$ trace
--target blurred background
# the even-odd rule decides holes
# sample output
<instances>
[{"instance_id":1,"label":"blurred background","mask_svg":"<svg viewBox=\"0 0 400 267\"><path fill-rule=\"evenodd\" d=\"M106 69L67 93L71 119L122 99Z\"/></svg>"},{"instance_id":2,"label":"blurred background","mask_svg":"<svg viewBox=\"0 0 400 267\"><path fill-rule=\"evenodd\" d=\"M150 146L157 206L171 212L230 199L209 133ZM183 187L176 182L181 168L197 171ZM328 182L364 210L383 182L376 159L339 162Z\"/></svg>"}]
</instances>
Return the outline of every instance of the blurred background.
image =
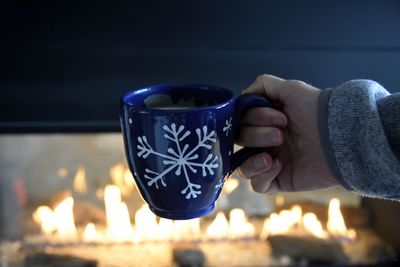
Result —
<instances>
[{"instance_id":1,"label":"blurred background","mask_svg":"<svg viewBox=\"0 0 400 267\"><path fill-rule=\"evenodd\" d=\"M167 82L194 82L216 84L238 92L251 83L258 74L269 73L289 79L300 79L320 88L332 87L350 79L365 78L377 80L393 93L400 90L400 80L398 76L400 57L400 3L396 0L376 0L322 1L314 0L284 1L262 0L240 1L152 1L53 1L3 0L0 4L0 56L1 60L0 85L0 131L119 131L118 116L119 95L132 88Z\"/></svg>"},{"instance_id":2,"label":"blurred background","mask_svg":"<svg viewBox=\"0 0 400 267\"><path fill-rule=\"evenodd\" d=\"M215 211L210 216L183 224L163 221L151 214L136 191L132 176L126 165L119 123L119 97L125 91L150 85L170 82L215 84L233 90L237 95L260 74L267 73L285 78L302 80L322 89L335 86L350 79L374 79L392 93L400 92L400 0L325 0L174 1L55 1L1 0L0 5L0 266L71 266L72 260L79 266L128 266L192 266L180 264L174 253L183 249L176 244L184 244L184 254L195 255L193 266L320 266L322 262L334 266L363 266L368 263L377 266L396 266L396 259L400 254L400 206L397 202L366 198L338 187L316 192L296 193L268 196L252 192L248 182L234 175L225 186ZM333 213L339 230L327 226L332 199L340 200L343 218L337 205ZM239 209L243 215L239 224L230 217L231 211ZM107 196L118 203L113 209L106 210ZM168 236L160 231L166 224L170 225ZM235 225L248 232L231 232ZM141 228L143 224L152 227L149 234ZM310 227L305 225L305 218L312 218ZM95 260L96 265L88 265L87 260ZM112 226L110 216L118 222ZM215 222L224 223L217 228ZM289 217L299 219L290 222Z\"/></svg>"}]
</instances>

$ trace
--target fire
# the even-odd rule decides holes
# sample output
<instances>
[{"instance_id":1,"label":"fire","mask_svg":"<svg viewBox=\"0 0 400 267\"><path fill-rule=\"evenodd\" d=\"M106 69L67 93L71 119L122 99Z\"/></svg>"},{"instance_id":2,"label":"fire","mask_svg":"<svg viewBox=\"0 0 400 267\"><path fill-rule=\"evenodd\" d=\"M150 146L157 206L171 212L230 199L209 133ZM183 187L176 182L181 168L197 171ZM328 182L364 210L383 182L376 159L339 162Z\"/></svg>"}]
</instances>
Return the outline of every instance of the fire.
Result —
<instances>
[{"instance_id":1,"label":"fire","mask_svg":"<svg viewBox=\"0 0 400 267\"><path fill-rule=\"evenodd\" d=\"M179 221L174 221L173 236L173 240L176 241L180 241L180 240L184 241L199 240L200 238L200 220L198 219L191 219L193 220Z\"/></svg>"},{"instance_id":2,"label":"fire","mask_svg":"<svg viewBox=\"0 0 400 267\"><path fill-rule=\"evenodd\" d=\"M86 173L84 167L80 166L78 169L73 182L73 188L75 192L82 193L86 193L87 191Z\"/></svg>"},{"instance_id":3,"label":"fire","mask_svg":"<svg viewBox=\"0 0 400 267\"><path fill-rule=\"evenodd\" d=\"M267 218L264 222L261 234L261 238L266 239L269 235L273 235L284 234L293 231L298 226L302 225L302 210L300 206L295 205L289 210L283 210L278 213L272 213L269 218Z\"/></svg>"},{"instance_id":4,"label":"fire","mask_svg":"<svg viewBox=\"0 0 400 267\"><path fill-rule=\"evenodd\" d=\"M229 225L227 220L223 212L218 212L215 219L208 227L206 233L207 238L210 239L223 239L228 237L229 229Z\"/></svg>"},{"instance_id":5,"label":"fire","mask_svg":"<svg viewBox=\"0 0 400 267\"><path fill-rule=\"evenodd\" d=\"M261 233L260 238L265 239L269 236L276 235L295 234L299 235L310 234L318 238L326 239L330 237L339 239L354 240L356 239L356 231L352 229L347 230L343 216L340 210L340 201L334 198L329 202L327 229L325 230L322 224L314 213L307 213L303 214L300 206L295 205L289 210L282 210L278 213L273 213L267 218L265 219Z\"/></svg>"},{"instance_id":6,"label":"fire","mask_svg":"<svg viewBox=\"0 0 400 267\"><path fill-rule=\"evenodd\" d=\"M277 206L283 206L284 204L284 197L282 195L278 195L275 200Z\"/></svg>"},{"instance_id":7,"label":"fire","mask_svg":"<svg viewBox=\"0 0 400 267\"><path fill-rule=\"evenodd\" d=\"M347 229L343 216L340 210L340 202L337 198L332 198L329 204L328 215L327 229L332 235L340 237L340 236L350 238L348 239L353 239L356 237L356 233L354 229Z\"/></svg>"},{"instance_id":8,"label":"fire","mask_svg":"<svg viewBox=\"0 0 400 267\"><path fill-rule=\"evenodd\" d=\"M157 219L156 217L151 211L147 205L143 205L136 213L135 216L135 220L136 232L138 235L139 240L146 241L153 241L158 239L158 228Z\"/></svg>"},{"instance_id":9,"label":"fire","mask_svg":"<svg viewBox=\"0 0 400 267\"><path fill-rule=\"evenodd\" d=\"M249 222L248 221L244 212L242 209L234 209L230 211L229 230L229 237L232 239L253 237L255 234L255 227Z\"/></svg>"},{"instance_id":10,"label":"fire","mask_svg":"<svg viewBox=\"0 0 400 267\"><path fill-rule=\"evenodd\" d=\"M74 201L72 197L67 197L61 202L56 206L54 210L46 206L39 206L33 214L33 218L35 222L41 225L42 232L48 235L55 233L59 238L67 240L71 240L76 238L77 233L74 220L73 211L73 205Z\"/></svg>"},{"instance_id":11,"label":"fire","mask_svg":"<svg viewBox=\"0 0 400 267\"><path fill-rule=\"evenodd\" d=\"M132 188L134 187L135 183L134 184L134 179L130 171L128 170L130 169L125 169L124 172L124 183L127 187Z\"/></svg>"},{"instance_id":12,"label":"fire","mask_svg":"<svg viewBox=\"0 0 400 267\"><path fill-rule=\"evenodd\" d=\"M321 223L318 219L316 215L313 213L305 213L303 217L303 224L306 230L310 233L316 237L324 239L328 237L328 234L323 229L323 227Z\"/></svg>"},{"instance_id":13,"label":"fire","mask_svg":"<svg viewBox=\"0 0 400 267\"><path fill-rule=\"evenodd\" d=\"M121 195L120 191L118 187L113 185L107 185L105 189L104 197L106 214L107 224L107 235L111 240L120 241L129 241L132 237L133 233L131 225L130 218L127 206L121 199Z\"/></svg>"},{"instance_id":14,"label":"fire","mask_svg":"<svg viewBox=\"0 0 400 267\"><path fill-rule=\"evenodd\" d=\"M123 196L129 195L133 191L134 187L135 186L133 177L130 171L122 164L117 164L113 166L112 166L110 170L110 173L111 179L114 185L118 186Z\"/></svg>"},{"instance_id":15,"label":"fire","mask_svg":"<svg viewBox=\"0 0 400 267\"><path fill-rule=\"evenodd\" d=\"M239 181L236 179L231 178L227 179L223 187L223 191L228 194L229 194L235 190L239 185Z\"/></svg>"},{"instance_id":16,"label":"fire","mask_svg":"<svg viewBox=\"0 0 400 267\"><path fill-rule=\"evenodd\" d=\"M59 169L57 173L60 178L65 178L68 174L68 169L64 167L63 167L59 168Z\"/></svg>"},{"instance_id":17,"label":"fire","mask_svg":"<svg viewBox=\"0 0 400 267\"><path fill-rule=\"evenodd\" d=\"M56 230L57 234L60 238L71 240L75 239L77 235L77 233L74 220L73 211L73 207L74 201L72 197L68 197L65 199L55 207L54 212L54 218L56 226Z\"/></svg>"},{"instance_id":18,"label":"fire","mask_svg":"<svg viewBox=\"0 0 400 267\"><path fill-rule=\"evenodd\" d=\"M234 239L251 238L255 236L255 226L248 221L244 212L242 209L232 209L229 216L229 222L226 218L223 212L218 212L213 222L207 227L206 234L207 239L211 240L228 239Z\"/></svg>"},{"instance_id":19,"label":"fire","mask_svg":"<svg viewBox=\"0 0 400 267\"><path fill-rule=\"evenodd\" d=\"M93 242L97 241L98 237L98 233L97 233L95 224L91 223L88 223L85 228L83 234L83 241L88 242Z\"/></svg>"},{"instance_id":20,"label":"fire","mask_svg":"<svg viewBox=\"0 0 400 267\"><path fill-rule=\"evenodd\" d=\"M55 230L57 226L54 218L54 214L52 209L46 206L39 206L33 214L33 219L36 223L41 225L41 229L43 233L47 234L47 235L52 233Z\"/></svg>"},{"instance_id":21,"label":"fire","mask_svg":"<svg viewBox=\"0 0 400 267\"><path fill-rule=\"evenodd\" d=\"M161 218L158 225L158 236L160 240L171 240L173 231L174 231L174 222L171 220L163 218Z\"/></svg>"},{"instance_id":22,"label":"fire","mask_svg":"<svg viewBox=\"0 0 400 267\"><path fill-rule=\"evenodd\" d=\"M278 213L273 213L265 219L260 233L257 237L255 226L250 222L245 212L240 209L234 209L229 212L229 220L220 210L206 228L201 228L202 220L196 219L181 221L176 221L156 217L151 211L147 205L143 205L134 215L132 221L126 204L123 200L124 193L130 192L134 187L133 179L127 168L120 164L112 167L110 173L114 184L97 190L96 195L104 199L106 225L97 225L92 222L76 227L73 213L74 199L70 196L65 198L53 209L47 206L39 206L32 215L33 219L40 227L42 233L48 238L54 238L58 241L79 241L95 243L124 242L132 243L168 241L172 242L185 241L216 240L239 240L253 238L265 239L273 235L312 235L321 239L333 238L341 240L353 240L357 238L355 229L347 229L340 207L340 200L332 199L329 204L328 218L326 229L314 213L303 213L302 208L296 204L287 210L282 210ZM79 167L73 182L74 191L80 193L87 193L87 185L84 167ZM237 179L228 179L224 191L229 194L240 185ZM281 196L275 200L277 205L283 205L285 199Z\"/></svg>"}]
</instances>

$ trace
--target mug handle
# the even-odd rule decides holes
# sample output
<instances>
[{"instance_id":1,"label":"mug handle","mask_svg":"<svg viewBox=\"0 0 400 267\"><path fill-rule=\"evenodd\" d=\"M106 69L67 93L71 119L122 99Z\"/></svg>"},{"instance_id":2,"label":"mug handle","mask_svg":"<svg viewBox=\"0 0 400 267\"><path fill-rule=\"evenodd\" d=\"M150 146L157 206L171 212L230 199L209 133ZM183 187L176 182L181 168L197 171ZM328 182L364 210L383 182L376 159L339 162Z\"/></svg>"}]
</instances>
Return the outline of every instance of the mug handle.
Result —
<instances>
[{"instance_id":1,"label":"mug handle","mask_svg":"<svg viewBox=\"0 0 400 267\"><path fill-rule=\"evenodd\" d=\"M253 107L272 107L272 103L264 96L260 94L254 93L250 93L252 94L247 94L239 96L236 100L236 104L235 121L233 125L239 126L240 119L246 110ZM265 151L265 148L253 147L245 147L236 152L232 156L231 161L231 165L230 174L234 171L247 159L252 156L260 153Z\"/></svg>"}]
</instances>

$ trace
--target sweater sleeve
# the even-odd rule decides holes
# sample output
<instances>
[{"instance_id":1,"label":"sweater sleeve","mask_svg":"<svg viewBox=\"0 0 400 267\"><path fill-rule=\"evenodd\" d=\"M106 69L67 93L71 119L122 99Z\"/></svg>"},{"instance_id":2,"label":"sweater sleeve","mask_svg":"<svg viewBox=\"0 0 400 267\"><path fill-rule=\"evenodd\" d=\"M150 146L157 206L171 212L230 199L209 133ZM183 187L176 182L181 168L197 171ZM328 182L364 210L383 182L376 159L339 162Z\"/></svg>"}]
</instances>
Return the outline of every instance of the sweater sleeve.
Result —
<instances>
[{"instance_id":1,"label":"sweater sleeve","mask_svg":"<svg viewBox=\"0 0 400 267\"><path fill-rule=\"evenodd\" d=\"M348 189L357 191L363 195L380 198L400 200L400 94L391 94L376 82L368 80L352 80L337 87L323 90L319 97L318 110L318 123L321 142L330 169L339 182Z\"/></svg>"}]
</instances>

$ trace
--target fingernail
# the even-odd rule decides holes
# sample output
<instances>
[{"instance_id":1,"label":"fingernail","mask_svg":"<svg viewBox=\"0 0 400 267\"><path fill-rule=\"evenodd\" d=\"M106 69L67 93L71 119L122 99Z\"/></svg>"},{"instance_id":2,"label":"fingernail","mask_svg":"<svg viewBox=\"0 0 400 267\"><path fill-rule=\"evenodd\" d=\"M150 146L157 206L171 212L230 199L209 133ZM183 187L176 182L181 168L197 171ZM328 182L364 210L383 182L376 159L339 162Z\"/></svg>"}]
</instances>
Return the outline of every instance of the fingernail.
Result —
<instances>
[{"instance_id":1,"label":"fingernail","mask_svg":"<svg viewBox=\"0 0 400 267\"><path fill-rule=\"evenodd\" d=\"M254 168L259 171L261 171L267 168L268 164L268 163L264 156L260 155L259 155L255 158L254 163Z\"/></svg>"},{"instance_id":2,"label":"fingernail","mask_svg":"<svg viewBox=\"0 0 400 267\"><path fill-rule=\"evenodd\" d=\"M280 132L275 130L276 131L271 132L268 137L269 137L272 143L277 144L281 143L282 139Z\"/></svg>"},{"instance_id":3,"label":"fingernail","mask_svg":"<svg viewBox=\"0 0 400 267\"><path fill-rule=\"evenodd\" d=\"M275 117L273 120L274 125L286 125L286 119L284 117L278 116L279 117Z\"/></svg>"},{"instance_id":4,"label":"fingernail","mask_svg":"<svg viewBox=\"0 0 400 267\"><path fill-rule=\"evenodd\" d=\"M277 159L275 159L275 168L279 169L281 165L280 161Z\"/></svg>"}]
</instances>

